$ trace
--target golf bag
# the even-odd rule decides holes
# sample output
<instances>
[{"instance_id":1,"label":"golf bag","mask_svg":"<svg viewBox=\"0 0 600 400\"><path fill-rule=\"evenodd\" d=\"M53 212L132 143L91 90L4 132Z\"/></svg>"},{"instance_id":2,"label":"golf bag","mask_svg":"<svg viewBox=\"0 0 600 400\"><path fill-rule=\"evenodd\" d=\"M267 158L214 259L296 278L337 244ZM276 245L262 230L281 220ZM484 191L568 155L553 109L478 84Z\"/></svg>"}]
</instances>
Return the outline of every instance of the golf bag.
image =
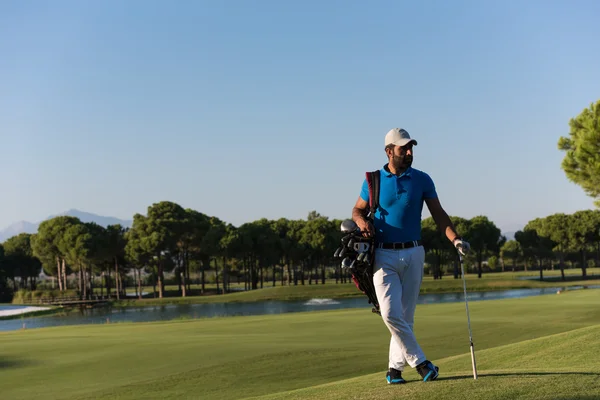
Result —
<instances>
[{"instance_id":1,"label":"golf bag","mask_svg":"<svg viewBox=\"0 0 600 400\"><path fill-rule=\"evenodd\" d=\"M343 258L341 266L343 270L349 270L353 281L356 287L367 296L369 303L373 305L372 312L380 315L380 309L373 282L373 269L375 242L373 237L369 238L364 237L353 220L345 220L341 226L341 231L347 234L341 240L342 246L335 251L334 258ZM379 171L375 171L366 173L367 182L369 187L369 204L370 208L367 218L373 224L374 214L378 206L379 194Z\"/></svg>"}]
</instances>

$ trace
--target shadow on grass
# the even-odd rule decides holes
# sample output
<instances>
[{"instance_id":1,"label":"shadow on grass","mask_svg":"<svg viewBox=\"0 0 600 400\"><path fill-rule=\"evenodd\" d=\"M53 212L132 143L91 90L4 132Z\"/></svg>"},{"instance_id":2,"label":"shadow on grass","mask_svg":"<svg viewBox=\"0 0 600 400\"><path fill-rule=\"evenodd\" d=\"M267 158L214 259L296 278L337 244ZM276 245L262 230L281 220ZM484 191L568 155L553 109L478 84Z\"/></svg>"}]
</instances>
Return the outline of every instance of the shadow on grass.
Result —
<instances>
[{"instance_id":1,"label":"shadow on grass","mask_svg":"<svg viewBox=\"0 0 600 400\"><path fill-rule=\"evenodd\" d=\"M516 377L539 376L562 375L587 375L596 376L600 377L600 373L586 372L517 372L515 373L490 373L478 374L478 378L485 377ZM456 380L473 379L473 375L461 375L459 376L439 377L436 381L441 381L448 380L446 381Z\"/></svg>"},{"instance_id":2,"label":"shadow on grass","mask_svg":"<svg viewBox=\"0 0 600 400\"><path fill-rule=\"evenodd\" d=\"M18 359L13 359L7 358L0 356L0 370L24 367L32 365L34 363L28 360Z\"/></svg>"}]
</instances>

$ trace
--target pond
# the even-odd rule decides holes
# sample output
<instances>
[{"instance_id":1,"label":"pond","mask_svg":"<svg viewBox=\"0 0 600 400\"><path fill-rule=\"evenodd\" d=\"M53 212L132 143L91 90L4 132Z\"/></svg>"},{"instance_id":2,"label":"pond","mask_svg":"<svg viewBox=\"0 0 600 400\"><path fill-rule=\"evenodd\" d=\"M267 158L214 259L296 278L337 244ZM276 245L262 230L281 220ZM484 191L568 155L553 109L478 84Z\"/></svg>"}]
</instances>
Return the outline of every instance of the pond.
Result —
<instances>
[{"instance_id":1,"label":"pond","mask_svg":"<svg viewBox=\"0 0 600 400\"><path fill-rule=\"evenodd\" d=\"M88 324L101 324L123 322L143 322L162 321L187 318L208 318L233 316L278 314L299 312L356 308L371 308L364 295L363 297L340 299L315 299L299 301L267 301L247 303L225 303L170 305L118 308L104 308L78 309L66 315L31 317L26 317L10 320L0 320L0 331L7 331L22 329L24 325L26 329L57 326ZM481 292L468 292L468 300L472 301L517 298L549 294L556 294L558 290L573 290L585 288L600 288L600 285L545 288L533 288L512 290ZM464 302L463 293L448 293L420 294L418 304L424 304ZM0 306L7 310L25 306Z\"/></svg>"}]
</instances>

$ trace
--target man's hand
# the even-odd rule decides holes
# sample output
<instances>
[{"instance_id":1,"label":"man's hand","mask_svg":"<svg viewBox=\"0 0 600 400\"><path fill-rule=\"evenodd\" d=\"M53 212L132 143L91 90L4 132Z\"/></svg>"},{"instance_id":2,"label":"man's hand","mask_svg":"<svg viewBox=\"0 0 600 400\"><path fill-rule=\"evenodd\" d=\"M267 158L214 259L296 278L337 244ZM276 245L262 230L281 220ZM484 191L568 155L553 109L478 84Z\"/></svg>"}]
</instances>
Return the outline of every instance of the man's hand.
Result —
<instances>
[{"instance_id":1,"label":"man's hand","mask_svg":"<svg viewBox=\"0 0 600 400\"><path fill-rule=\"evenodd\" d=\"M359 196L355 205L352 212L352 218L359 228L361 232L363 237L373 237L375 232L372 224L366 219L368 203Z\"/></svg>"},{"instance_id":2,"label":"man's hand","mask_svg":"<svg viewBox=\"0 0 600 400\"><path fill-rule=\"evenodd\" d=\"M374 228L370 221L367 220L363 218L358 218L356 222L361 232L364 237L373 237L375 232L374 233Z\"/></svg>"},{"instance_id":3,"label":"man's hand","mask_svg":"<svg viewBox=\"0 0 600 400\"><path fill-rule=\"evenodd\" d=\"M470 244L460 238L458 238L453 241L453 244L458 251L459 251L461 255L465 256L470 250Z\"/></svg>"}]
</instances>

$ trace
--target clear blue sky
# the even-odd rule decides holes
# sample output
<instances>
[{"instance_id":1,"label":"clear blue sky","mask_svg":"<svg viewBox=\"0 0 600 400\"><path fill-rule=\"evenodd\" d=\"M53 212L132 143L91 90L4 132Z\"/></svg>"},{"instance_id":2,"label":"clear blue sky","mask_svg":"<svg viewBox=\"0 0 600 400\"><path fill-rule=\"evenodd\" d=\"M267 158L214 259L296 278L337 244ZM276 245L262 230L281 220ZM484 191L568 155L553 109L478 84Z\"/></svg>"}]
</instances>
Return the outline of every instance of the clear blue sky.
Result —
<instances>
[{"instance_id":1,"label":"clear blue sky","mask_svg":"<svg viewBox=\"0 0 600 400\"><path fill-rule=\"evenodd\" d=\"M569 134L568 121L600 97L600 54L598 50L600 1L428 1L424 2L304 1L130 1L75 2L4 1L0 3L0 167L2 171L0 228L22 219L34 222L71 208L128 219L154 202L167 199L238 225L263 217L305 218L312 209L330 217L347 218L358 196L365 171L379 168L385 163L384 134L393 127L404 127L418 140L414 166L431 174L447 212L468 218L484 213L505 231L523 225L532 218L593 207L593 201L566 178L560 167L563 154L556 149L559 136Z\"/></svg>"}]
</instances>

